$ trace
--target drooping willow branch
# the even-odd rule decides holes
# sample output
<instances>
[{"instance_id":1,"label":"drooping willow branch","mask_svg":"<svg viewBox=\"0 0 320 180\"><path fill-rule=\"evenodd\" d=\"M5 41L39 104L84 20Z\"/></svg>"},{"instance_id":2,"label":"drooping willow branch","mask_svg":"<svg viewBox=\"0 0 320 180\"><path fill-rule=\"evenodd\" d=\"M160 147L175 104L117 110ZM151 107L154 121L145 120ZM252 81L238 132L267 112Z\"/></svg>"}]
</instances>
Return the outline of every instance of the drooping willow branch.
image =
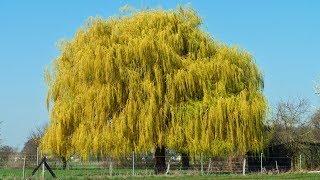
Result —
<instances>
[{"instance_id":1,"label":"drooping willow branch","mask_svg":"<svg viewBox=\"0 0 320 180\"><path fill-rule=\"evenodd\" d=\"M185 8L169 11L159 10L152 10L136 12L129 16L105 19L92 19L86 27L80 29L72 40L63 43L60 54L54 62L47 74L48 92L48 106L50 110L50 124L42 141L43 150L54 155L65 156L76 153L86 158L90 155L108 155L117 156L133 152L148 152L159 146L163 146L179 151L197 154L204 153L213 155L242 154L250 150L256 150L262 147L262 126L266 111L266 101L262 92L263 86L263 78L250 54L238 48L230 47L216 41L208 34L201 29L201 20L194 10Z\"/></svg>"}]
</instances>

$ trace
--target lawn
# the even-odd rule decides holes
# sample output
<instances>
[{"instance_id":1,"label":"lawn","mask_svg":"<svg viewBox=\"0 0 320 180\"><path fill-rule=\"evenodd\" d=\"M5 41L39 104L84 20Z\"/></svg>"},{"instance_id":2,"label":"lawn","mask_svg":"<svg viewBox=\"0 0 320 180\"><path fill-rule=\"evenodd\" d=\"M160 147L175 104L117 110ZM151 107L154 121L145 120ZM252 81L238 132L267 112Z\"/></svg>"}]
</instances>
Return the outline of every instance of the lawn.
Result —
<instances>
[{"instance_id":1,"label":"lawn","mask_svg":"<svg viewBox=\"0 0 320 180\"><path fill-rule=\"evenodd\" d=\"M244 176L240 174L221 174L199 175L180 175L182 174L157 176L151 175L146 175L145 170L141 171L142 172L137 171L138 174L144 174L144 175L131 176L131 171L127 169L119 170L113 173L118 174L118 175L110 177L108 169L73 169L71 170L54 170L55 174L56 174L58 179L104 179L108 178L117 179L174 179L185 179L183 180L190 179L320 179L320 173L288 173L268 175L266 174L260 175L262 174L249 174ZM0 179L18 179L22 177L22 169L0 169ZM31 176L32 169L26 169L26 178ZM41 178L41 173L37 172L33 179ZM47 170L45 174L46 179L50 179L50 175Z\"/></svg>"}]
</instances>

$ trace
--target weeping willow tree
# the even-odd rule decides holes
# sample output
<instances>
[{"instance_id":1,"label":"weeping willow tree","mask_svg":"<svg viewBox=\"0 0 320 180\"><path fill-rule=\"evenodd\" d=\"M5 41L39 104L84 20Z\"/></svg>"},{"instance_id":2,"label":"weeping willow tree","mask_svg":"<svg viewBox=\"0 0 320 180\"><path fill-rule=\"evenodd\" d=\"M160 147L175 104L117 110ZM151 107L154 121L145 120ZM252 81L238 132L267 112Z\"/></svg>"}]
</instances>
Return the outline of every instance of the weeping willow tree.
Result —
<instances>
[{"instance_id":1,"label":"weeping willow tree","mask_svg":"<svg viewBox=\"0 0 320 180\"><path fill-rule=\"evenodd\" d=\"M175 10L149 10L134 12L127 16L115 17L107 19L97 18L92 19L75 34L74 38L61 44L61 50L60 54L53 63L47 73L48 93L47 102L50 113L50 124L42 141L42 148L47 153L67 158L75 153L86 159L90 156L110 156L117 157L133 153L154 152L156 156L156 166L160 172L164 170L165 160L165 148L170 148L179 152L191 154L224 155L241 155L250 150L259 150L262 145L262 127L266 109L266 102L262 92L263 86L263 78L254 61L253 57L245 51L235 47L230 47L216 41L201 28L202 21L195 11L189 8L179 8Z\"/></svg>"}]
</instances>

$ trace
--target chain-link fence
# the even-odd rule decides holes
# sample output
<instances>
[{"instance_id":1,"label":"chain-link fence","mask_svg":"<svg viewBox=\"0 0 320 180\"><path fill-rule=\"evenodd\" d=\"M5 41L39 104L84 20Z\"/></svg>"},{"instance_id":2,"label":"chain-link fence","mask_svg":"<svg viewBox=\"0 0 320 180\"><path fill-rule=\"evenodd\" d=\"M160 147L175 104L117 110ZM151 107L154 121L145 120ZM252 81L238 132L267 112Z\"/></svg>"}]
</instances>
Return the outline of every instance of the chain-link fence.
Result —
<instances>
[{"instance_id":1,"label":"chain-link fence","mask_svg":"<svg viewBox=\"0 0 320 180\"><path fill-rule=\"evenodd\" d=\"M301 156L294 160L289 157L269 157L262 154L255 156L227 157L188 156L172 155L164 157L165 159L165 165L164 174L173 175L181 175L186 174L190 175L195 174L234 174L257 173L278 173L292 171L315 171L320 169L320 164L318 163L307 161L307 158ZM59 158L47 157L47 162L54 172L58 172L57 176L63 172L67 172L70 174L82 174L86 176L142 176L155 175L155 157L151 155L134 155L118 158L105 157L95 158L89 158L88 160L84 161L75 156L70 158L67 162L66 170L62 170L63 164ZM9 156L0 155L0 169L14 170L18 176L30 177L32 175L32 171L41 161L43 159L38 156L30 155L26 156L18 154L12 154ZM47 169L42 166L36 174L37 176L42 174Z\"/></svg>"}]
</instances>

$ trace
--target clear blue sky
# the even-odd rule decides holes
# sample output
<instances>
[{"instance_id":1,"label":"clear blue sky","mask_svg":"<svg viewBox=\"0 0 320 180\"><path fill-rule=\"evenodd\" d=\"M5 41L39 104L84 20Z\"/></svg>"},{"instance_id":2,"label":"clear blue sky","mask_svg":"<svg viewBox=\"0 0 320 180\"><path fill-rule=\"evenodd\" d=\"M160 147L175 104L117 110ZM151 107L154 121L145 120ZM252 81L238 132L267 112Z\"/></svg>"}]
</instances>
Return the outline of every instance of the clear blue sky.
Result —
<instances>
[{"instance_id":1,"label":"clear blue sky","mask_svg":"<svg viewBox=\"0 0 320 180\"><path fill-rule=\"evenodd\" d=\"M46 87L43 80L44 68L59 54L55 45L59 39L72 37L75 32L85 21L90 16L98 16L106 17L117 14L120 7L127 3L139 9L142 3L144 7L162 7L166 9L174 8L179 4L185 4L190 3L204 19L204 28L212 34L214 38L229 44L241 46L253 54L265 77L265 93L270 104L274 105L280 100L299 96L310 100L314 108L320 106L320 97L316 96L314 88L316 81L320 82L320 0L297 0L239 1L234 0L190 1L163 1L157 0L149 1L145 0L141 1L81 0L59 0L51 1L31 0L27 1L7 0L0 0L0 7L0 108L1 134L4 143L21 148L30 132L36 127L45 124L48 120L48 113L45 106Z\"/></svg>"}]
</instances>

